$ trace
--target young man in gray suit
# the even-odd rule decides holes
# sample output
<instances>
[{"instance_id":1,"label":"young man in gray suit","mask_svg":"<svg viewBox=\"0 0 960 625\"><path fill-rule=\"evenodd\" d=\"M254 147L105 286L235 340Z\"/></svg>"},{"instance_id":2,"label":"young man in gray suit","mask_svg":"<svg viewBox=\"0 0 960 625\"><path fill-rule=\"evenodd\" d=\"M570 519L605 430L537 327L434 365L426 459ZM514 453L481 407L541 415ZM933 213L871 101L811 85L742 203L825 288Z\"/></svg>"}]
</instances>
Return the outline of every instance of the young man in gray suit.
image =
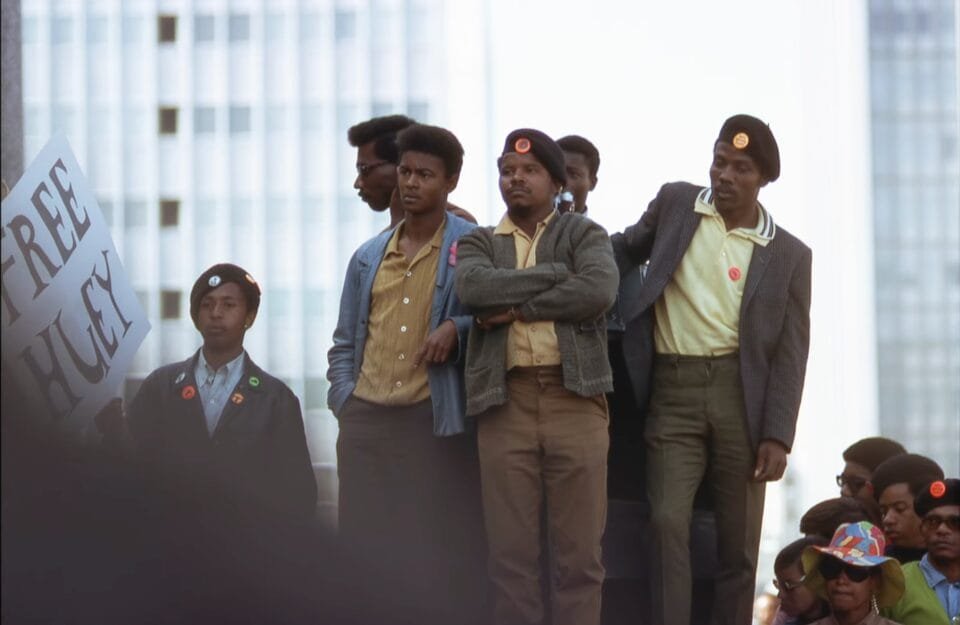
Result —
<instances>
[{"instance_id":1,"label":"young man in gray suit","mask_svg":"<svg viewBox=\"0 0 960 625\"><path fill-rule=\"evenodd\" d=\"M715 142L708 189L685 183L665 184L637 223L611 238L621 274L649 260L647 276L635 302L626 302L624 349L635 383L646 384L652 373L652 393L646 427L647 481L653 535L651 568L653 621L666 625L689 623L691 585L689 531L694 495L705 476L710 484L716 508L719 565L712 622L733 625L750 623L765 485L782 477L793 441L808 354L811 265L811 249L775 223L758 199L759 189L778 178L780 168L778 146L768 126L752 116L736 115L725 122Z\"/></svg>"}]
</instances>

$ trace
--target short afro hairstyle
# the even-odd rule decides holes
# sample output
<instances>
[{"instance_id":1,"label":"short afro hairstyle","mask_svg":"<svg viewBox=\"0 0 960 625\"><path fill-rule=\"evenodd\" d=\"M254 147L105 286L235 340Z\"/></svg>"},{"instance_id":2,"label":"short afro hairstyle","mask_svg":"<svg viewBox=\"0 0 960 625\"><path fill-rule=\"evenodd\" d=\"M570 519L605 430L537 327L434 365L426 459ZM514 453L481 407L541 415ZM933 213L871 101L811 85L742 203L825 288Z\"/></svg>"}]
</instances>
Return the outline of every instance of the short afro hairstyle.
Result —
<instances>
[{"instance_id":1,"label":"short afro hairstyle","mask_svg":"<svg viewBox=\"0 0 960 625\"><path fill-rule=\"evenodd\" d=\"M895 484L906 483L913 497L920 493L923 488L932 482L944 479L944 473L940 465L930 458L917 454L902 454L891 457L880 464L872 473L871 482L874 487L874 497L879 501L882 494L887 488Z\"/></svg>"},{"instance_id":2,"label":"short afro hairstyle","mask_svg":"<svg viewBox=\"0 0 960 625\"><path fill-rule=\"evenodd\" d=\"M848 447L843 453L843 461L856 463L865 467L872 472L884 461L896 455L907 454L906 450L899 442L883 437L870 437L859 440Z\"/></svg>"},{"instance_id":3,"label":"short afro hairstyle","mask_svg":"<svg viewBox=\"0 0 960 625\"><path fill-rule=\"evenodd\" d=\"M831 540L818 535L812 535L798 539L784 547L777 555L774 562L774 572L782 571L794 564L800 563L802 554L806 547L811 546L827 546Z\"/></svg>"},{"instance_id":4,"label":"short afro hairstyle","mask_svg":"<svg viewBox=\"0 0 960 625\"><path fill-rule=\"evenodd\" d=\"M868 521L878 526L881 520L881 511L875 501L852 497L836 497L819 502L806 511L800 519L800 532L809 536L818 536L828 541L832 538L837 528L843 523L854 523L862 521Z\"/></svg>"},{"instance_id":5,"label":"short afro hairstyle","mask_svg":"<svg viewBox=\"0 0 960 625\"><path fill-rule=\"evenodd\" d=\"M587 139L578 135L568 135L556 140L563 151L577 153L583 155L587 162L590 172L590 177L596 179L600 164L600 157L599 152L595 145Z\"/></svg>"},{"instance_id":6,"label":"short afro hairstyle","mask_svg":"<svg viewBox=\"0 0 960 625\"><path fill-rule=\"evenodd\" d=\"M440 127L421 124L414 124L401 131L397 136L396 143L398 158L404 153L410 151L420 152L440 158L444 164L446 177L451 177L460 173L462 167L464 151L462 145L454 134L448 130Z\"/></svg>"},{"instance_id":7,"label":"short afro hairstyle","mask_svg":"<svg viewBox=\"0 0 960 625\"><path fill-rule=\"evenodd\" d=\"M398 132L416 123L413 119L404 115L390 115L374 118L357 124L348 129L348 140L351 146L358 147L374 141L374 153L380 158L395 164L400 160L396 145L396 137Z\"/></svg>"}]
</instances>

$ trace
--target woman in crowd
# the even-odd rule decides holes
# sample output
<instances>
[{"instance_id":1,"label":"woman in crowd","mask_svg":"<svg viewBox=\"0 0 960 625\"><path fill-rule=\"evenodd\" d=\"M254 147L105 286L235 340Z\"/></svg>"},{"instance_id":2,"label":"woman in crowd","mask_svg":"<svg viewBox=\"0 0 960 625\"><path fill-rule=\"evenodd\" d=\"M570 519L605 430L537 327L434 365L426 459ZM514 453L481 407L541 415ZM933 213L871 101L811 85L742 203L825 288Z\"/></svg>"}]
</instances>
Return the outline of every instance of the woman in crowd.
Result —
<instances>
[{"instance_id":1,"label":"woman in crowd","mask_svg":"<svg viewBox=\"0 0 960 625\"><path fill-rule=\"evenodd\" d=\"M890 625L896 623L880 616L877 609L895 604L904 592L904 578L899 564L895 559L883 556L886 541L882 531L868 521L845 523L838 527L829 545L823 547L812 545L805 548L802 557L805 584L829 604L832 614L815 621L812 625Z\"/></svg>"}]
</instances>

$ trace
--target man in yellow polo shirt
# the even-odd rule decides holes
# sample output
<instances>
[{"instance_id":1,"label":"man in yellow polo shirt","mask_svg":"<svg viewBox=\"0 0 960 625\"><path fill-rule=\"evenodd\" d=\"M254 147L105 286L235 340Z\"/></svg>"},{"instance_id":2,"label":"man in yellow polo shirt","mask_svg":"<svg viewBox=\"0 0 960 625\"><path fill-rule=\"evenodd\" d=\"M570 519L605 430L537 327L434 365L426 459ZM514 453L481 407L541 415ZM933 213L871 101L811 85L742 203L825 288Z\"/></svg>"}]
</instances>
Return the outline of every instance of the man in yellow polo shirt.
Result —
<instances>
[{"instance_id":1,"label":"man in yellow polo shirt","mask_svg":"<svg viewBox=\"0 0 960 625\"><path fill-rule=\"evenodd\" d=\"M793 440L805 373L809 341L811 249L776 224L758 200L759 189L778 178L780 169L778 146L768 126L753 116L737 115L725 121L714 144L708 189L685 183L665 184L636 225L611 238L621 275L649 261L646 279L635 300L623 306L634 313L625 319L624 349L632 378L643 384L652 376L652 390L645 432L647 452L647 487L651 508L652 551L651 576L652 622L668 625L689 624L691 583L689 533L694 496L703 479L709 484L715 505L719 564L711 623L734 625L750 623L765 484L781 478ZM642 352L651 345L655 351L652 368L637 364L651 361Z\"/></svg>"},{"instance_id":2,"label":"man in yellow polo shirt","mask_svg":"<svg viewBox=\"0 0 960 625\"><path fill-rule=\"evenodd\" d=\"M483 585L476 580L482 573L484 549L482 534L476 440L464 411L465 398L461 357L472 320L458 300L453 286L457 239L475 226L447 211L447 196L457 186L464 151L456 137L444 128L413 124L398 134L397 192L405 214L399 224L361 245L350 261L345 279L338 323L328 358L328 405L338 420L339 532L347 548L382 581L382 591L411 597L409 612L396 615L396 623L469 623L482 618Z\"/></svg>"},{"instance_id":3,"label":"man in yellow polo shirt","mask_svg":"<svg viewBox=\"0 0 960 625\"><path fill-rule=\"evenodd\" d=\"M477 228L459 241L456 284L459 297L479 319L470 333L466 363L467 414L477 417L484 516L490 550L488 567L494 594L494 625L540 625L544 616L540 578L541 510L545 508L551 559L550 592L553 625L599 625L601 592L604 570L599 554L606 514L606 462L609 443L607 406L604 394L612 390L612 376L607 358L605 315L616 295L617 273L606 231L577 212L557 213L554 203L566 180L563 151L548 135L534 129L518 129L508 135L498 165L500 190L508 212L496 227Z\"/></svg>"}]
</instances>

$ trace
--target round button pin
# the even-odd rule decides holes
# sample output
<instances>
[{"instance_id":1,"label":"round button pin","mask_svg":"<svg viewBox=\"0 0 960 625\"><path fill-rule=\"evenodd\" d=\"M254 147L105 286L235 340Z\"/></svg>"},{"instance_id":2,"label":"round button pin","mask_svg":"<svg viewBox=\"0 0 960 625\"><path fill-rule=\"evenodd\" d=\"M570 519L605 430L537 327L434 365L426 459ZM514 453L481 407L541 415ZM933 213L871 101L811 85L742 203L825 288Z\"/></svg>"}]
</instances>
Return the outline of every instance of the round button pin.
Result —
<instances>
[{"instance_id":1,"label":"round button pin","mask_svg":"<svg viewBox=\"0 0 960 625\"><path fill-rule=\"evenodd\" d=\"M261 382L259 378L256 376L251 376L248 380L248 382L249 386L254 387L254 388L259 386Z\"/></svg>"},{"instance_id":2,"label":"round button pin","mask_svg":"<svg viewBox=\"0 0 960 625\"><path fill-rule=\"evenodd\" d=\"M736 148L741 150L746 148L749 144L749 137L745 132L740 132L735 134L732 140L732 145Z\"/></svg>"},{"instance_id":3,"label":"round button pin","mask_svg":"<svg viewBox=\"0 0 960 625\"><path fill-rule=\"evenodd\" d=\"M728 274L730 280L734 281L738 281L741 277L741 270L737 267L729 267Z\"/></svg>"},{"instance_id":4,"label":"round button pin","mask_svg":"<svg viewBox=\"0 0 960 625\"><path fill-rule=\"evenodd\" d=\"M222 281L221 277L218 275L212 275L208 280L208 285L211 287L216 287L220 285Z\"/></svg>"}]
</instances>

